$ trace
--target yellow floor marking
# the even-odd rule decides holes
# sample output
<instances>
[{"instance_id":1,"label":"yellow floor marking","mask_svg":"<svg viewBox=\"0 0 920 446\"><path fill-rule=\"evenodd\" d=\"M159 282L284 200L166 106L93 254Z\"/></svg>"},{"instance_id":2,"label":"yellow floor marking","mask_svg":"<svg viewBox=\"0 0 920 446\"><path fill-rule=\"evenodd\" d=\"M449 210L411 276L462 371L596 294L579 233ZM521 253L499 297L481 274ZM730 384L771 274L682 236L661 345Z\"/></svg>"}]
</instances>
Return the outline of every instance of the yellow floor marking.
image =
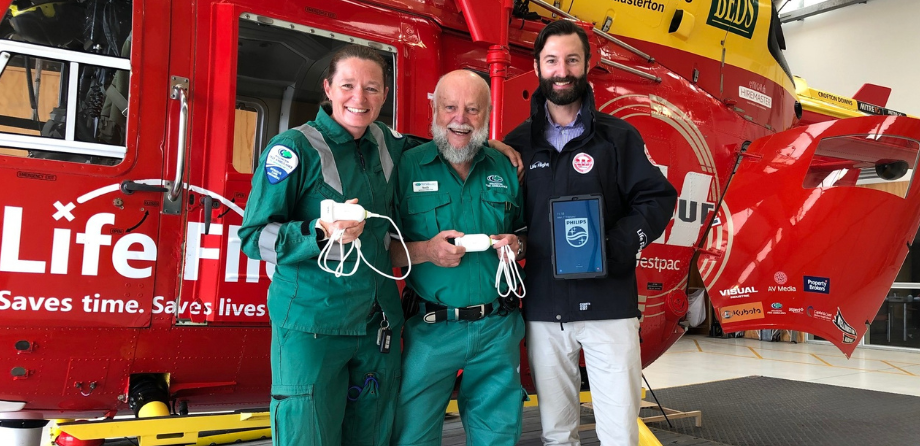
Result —
<instances>
[{"instance_id":1,"label":"yellow floor marking","mask_svg":"<svg viewBox=\"0 0 920 446\"><path fill-rule=\"evenodd\" d=\"M769 348L772 346L769 344L762 347L757 347L760 349L774 352L778 352L793 355L811 355L822 354L820 353L816 353L802 352L790 350L786 350L781 348ZM902 361L892 361L890 362L901 364L902 366L911 367L920 365L920 363L914 363ZM866 358L854 357L849 360L873 361L884 362L884 360L871 358ZM715 345L724 345L724 344L714 341L703 340L703 342L708 342ZM698 348L702 351L696 339L692 341L697 344Z\"/></svg>"},{"instance_id":2,"label":"yellow floor marking","mask_svg":"<svg viewBox=\"0 0 920 446\"><path fill-rule=\"evenodd\" d=\"M852 370L864 372L872 372L890 374L901 376L906 376L902 373L885 371L882 370L866 369L851 367L836 366L830 365L837 369L848 370ZM776 359L771 358L763 360L806 365L817 365L826 366L823 364L818 364L814 363L797 361ZM725 353L705 352L707 354L729 356L747 359L754 359L750 356ZM912 375L913 376L920 378L920 376Z\"/></svg>"},{"instance_id":3,"label":"yellow floor marking","mask_svg":"<svg viewBox=\"0 0 920 446\"><path fill-rule=\"evenodd\" d=\"M872 372L905 376L905 373L910 376L920 378L920 375L902 369L887 361L875 359L862 358L863 361L876 361L881 362L900 371L899 372L834 365L821 358L815 353L799 352L776 349L766 349L774 352L795 354L802 355L808 355L820 361L822 364L792 360L788 360L772 358L764 358L753 349L753 347L746 346L758 359L796 364L828 366L843 370L851 370L863 372ZM750 356L731 353L722 353L703 350L699 341L695 339L692 339L697 348L698 352L707 354L727 356L749 359L754 359ZM664 354L685 353L698 353L691 350L686 350L682 351L669 351ZM703 340L704 343L708 342L714 344L725 345L714 341ZM908 367L916 364L894 361L903 364L908 364Z\"/></svg>"},{"instance_id":4,"label":"yellow floor marking","mask_svg":"<svg viewBox=\"0 0 920 446\"><path fill-rule=\"evenodd\" d=\"M894 365L887 361L880 361L888 365L905 373L912 376L917 376L912 373L908 371Z\"/></svg>"}]
</instances>

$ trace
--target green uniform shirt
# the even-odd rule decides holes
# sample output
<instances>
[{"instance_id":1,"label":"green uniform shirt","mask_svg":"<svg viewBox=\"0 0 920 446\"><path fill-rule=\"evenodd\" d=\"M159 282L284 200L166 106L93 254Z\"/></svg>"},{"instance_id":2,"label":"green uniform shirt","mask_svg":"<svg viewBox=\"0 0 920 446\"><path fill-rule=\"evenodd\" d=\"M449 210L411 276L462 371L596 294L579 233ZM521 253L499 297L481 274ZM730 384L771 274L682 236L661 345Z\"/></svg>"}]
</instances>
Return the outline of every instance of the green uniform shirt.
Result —
<instances>
[{"instance_id":1,"label":"green uniform shirt","mask_svg":"<svg viewBox=\"0 0 920 446\"><path fill-rule=\"evenodd\" d=\"M362 263L354 276L337 278L317 266L319 250L315 226L320 214L320 201L330 199L340 202L356 197L365 209L382 215L393 216L395 168L405 147L417 144L415 140L402 136L381 123L373 123L358 141L329 116L325 110L320 109L315 120L295 129L285 131L272 139L260 159L259 167L253 176L252 187L239 233L244 253L251 258L265 261L275 268L268 294L268 310L272 323L287 329L330 335L364 335L366 322L376 299L392 324L399 324L403 319L395 281L378 275ZM360 237L363 256L379 270L389 273L392 268L387 246L390 223L382 218L369 218ZM354 251L346 262L345 271L351 271L358 257ZM331 267L338 265L338 261L329 261Z\"/></svg>"},{"instance_id":2,"label":"green uniform shirt","mask_svg":"<svg viewBox=\"0 0 920 446\"><path fill-rule=\"evenodd\" d=\"M402 232L407 241L427 241L443 230L455 230L468 234L481 234L494 235L510 233L524 225L521 209L522 199L515 169L507 158L492 148L483 147L474 159L466 181L462 181L451 165L441 157L435 144L430 142L406 152L398 168L397 200ZM495 249L480 252L466 252L458 267L444 268L429 262L413 265L407 282L423 299L454 307L462 307L493 302L498 296L494 283L499 260Z\"/></svg>"}]
</instances>

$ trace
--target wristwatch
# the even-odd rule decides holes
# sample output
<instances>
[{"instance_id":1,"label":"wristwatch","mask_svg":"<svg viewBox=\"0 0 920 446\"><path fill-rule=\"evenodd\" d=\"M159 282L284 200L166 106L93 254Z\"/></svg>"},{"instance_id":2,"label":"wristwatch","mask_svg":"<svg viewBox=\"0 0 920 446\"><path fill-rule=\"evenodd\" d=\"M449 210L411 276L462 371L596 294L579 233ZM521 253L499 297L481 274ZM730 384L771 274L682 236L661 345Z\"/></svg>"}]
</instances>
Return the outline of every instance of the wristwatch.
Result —
<instances>
[{"instance_id":1,"label":"wristwatch","mask_svg":"<svg viewBox=\"0 0 920 446\"><path fill-rule=\"evenodd\" d=\"M522 254L524 250L524 240L522 239L518 236L517 237L519 246L515 256L519 258Z\"/></svg>"}]
</instances>

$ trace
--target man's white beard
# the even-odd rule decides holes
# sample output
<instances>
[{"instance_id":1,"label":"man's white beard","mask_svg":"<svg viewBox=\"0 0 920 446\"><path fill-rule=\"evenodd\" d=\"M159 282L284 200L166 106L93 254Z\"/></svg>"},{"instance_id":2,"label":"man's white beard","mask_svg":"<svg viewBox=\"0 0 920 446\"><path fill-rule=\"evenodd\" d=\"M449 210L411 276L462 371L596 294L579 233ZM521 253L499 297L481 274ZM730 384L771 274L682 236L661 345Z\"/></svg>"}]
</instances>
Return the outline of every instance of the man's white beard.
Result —
<instances>
[{"instance_id":1,"label":"man's white beard","mask_svg":"<svg viewBox=\"0 0 920 446\"><path fill-rule=\"evenodd\" d=\"M471 126L451 124L446 127L442 127L433 122L431 128L433 140L437 146L439 151L445 160L452 164L461 164L471 161L478 153L480 149L486 142L488 138L488 124L484 125L478 130L473 130ZM469 143L463 147L459 148L453 147L448 140L448 128L459 130L470 130L472 131Z\"/></svg>"}]
</instances>

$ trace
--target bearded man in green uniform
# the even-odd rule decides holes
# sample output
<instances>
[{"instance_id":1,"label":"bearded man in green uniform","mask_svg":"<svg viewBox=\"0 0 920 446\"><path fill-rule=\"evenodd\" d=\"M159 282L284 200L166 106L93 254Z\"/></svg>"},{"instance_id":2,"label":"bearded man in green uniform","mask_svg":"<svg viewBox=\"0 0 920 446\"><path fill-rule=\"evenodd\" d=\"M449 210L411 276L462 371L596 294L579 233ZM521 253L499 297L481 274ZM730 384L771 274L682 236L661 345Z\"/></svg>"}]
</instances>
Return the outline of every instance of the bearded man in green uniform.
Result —
<instances>
[{"instance_id":1,"label":"bearded man in green uniform","mask_svg":"<svg viewBox=\"0 0 920 446\"><path fill-rule=\"evenodd\" d=\"M521 257L523 246L513 231L523 226L520 191L515 169L506 157L484 145L487 140L490 105L488 84L472 71L457 70L442 77L435 90L432 105L435 118L432 127L433 141L407 151L398 167L397 194L399 218L414 267L406 283L420 296L419 312L405 323L403 374L398 400L393 445L440 445L444 415L459 371L463 370L458 402L469 445L515 445L521 433L522 395L519 370L520 358L519 346L524 334L524 322L517 308L502 308L495 282L501 247L507 245ZM449 241L467 234L490 234L495 249L471 253ZM391 250L395 266L406 265L405 254L399 250ZM508 291L503 283L501 291Z\"/></svg>"}]
</instances>

